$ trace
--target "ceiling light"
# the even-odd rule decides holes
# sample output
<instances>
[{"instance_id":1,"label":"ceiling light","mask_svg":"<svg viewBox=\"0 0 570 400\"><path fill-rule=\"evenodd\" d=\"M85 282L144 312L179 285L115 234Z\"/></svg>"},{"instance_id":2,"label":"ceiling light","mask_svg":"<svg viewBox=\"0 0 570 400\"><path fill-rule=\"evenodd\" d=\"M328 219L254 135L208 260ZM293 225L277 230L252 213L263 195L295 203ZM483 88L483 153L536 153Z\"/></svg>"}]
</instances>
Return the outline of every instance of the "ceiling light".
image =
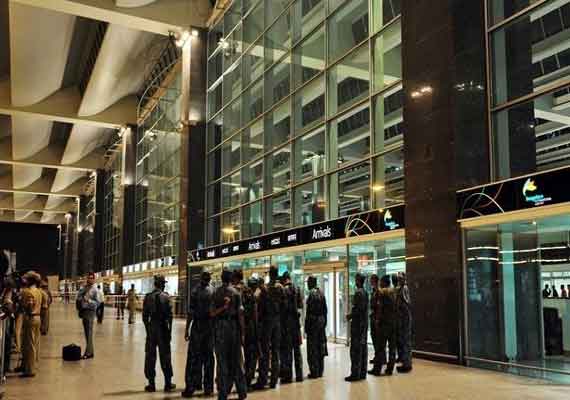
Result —
<instances>
[{"instance_id":1,"label":"ceiling light","mask_svg":"<svg viewBox=\"0 0 570 400\"><path fill-rule=\"evenodd\" d=\"M192 37L193 37L197 38L199 35L199 31L196 29L192 29L191 33Z\"/></svg>"},{"instance_id":2,"label":"ceiling light","mask_svg":"<svg viewBox=\"0 0 570 400\"><path fill-rule=\"evenodd\" d=\"M67 220L71 219L72 215L71 213L67 213L66 212L65 217Z\"/></svg>"},{"instance_id":3,"label":"ceiling light","mask_svg":"<svg viewBox=\"0 0 570 400\"><path fill-rule=\"evenodd\" d=\"M83 227L81 225L79 226L78 226L77 230L80 234L83 230Z\"/></svg>"},{"instance_id":4,"label":"ceiling light","mask_svg":"<svg viewBox=\"0 0 570 400\"><path fill-rule=\"evenodd\" d=\"M372 186L372 190L375 192L379 192L383 190L385 188L384 186L379 184L376 184Z\"/></svg>"},{"instance_id":5,"label":"ceiling light","mask_svg":"<svg viewBox=\"0 0 570 400\"><path fill-rule=\"evenodd\" d=\"M184 31L181 33L176 33L174 34L176 46L180 48L184 46L186 42L190 37L191 35L189 31Z\"/></svg>"}]
</instances>

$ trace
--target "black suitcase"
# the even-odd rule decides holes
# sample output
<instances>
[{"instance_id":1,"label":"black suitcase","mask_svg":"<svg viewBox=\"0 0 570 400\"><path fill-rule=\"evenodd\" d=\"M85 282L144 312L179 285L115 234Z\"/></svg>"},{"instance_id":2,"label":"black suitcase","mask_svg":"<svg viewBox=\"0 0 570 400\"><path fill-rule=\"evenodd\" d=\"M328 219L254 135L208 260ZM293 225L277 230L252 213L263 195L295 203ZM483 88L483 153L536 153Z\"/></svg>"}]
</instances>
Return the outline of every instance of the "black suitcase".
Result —
<instances>
[{"instance_id":1,"label":"black suitcase","mask_svg":"<svg viewBox=\"0 0 570 400\"><path fill-rule=\"evenodd\" d=\"M81 347L74 344L69 344L71 345L64 346L62 350L62 356L64 361L79 361L81 358Z\"/></svg>"}]
</instances>

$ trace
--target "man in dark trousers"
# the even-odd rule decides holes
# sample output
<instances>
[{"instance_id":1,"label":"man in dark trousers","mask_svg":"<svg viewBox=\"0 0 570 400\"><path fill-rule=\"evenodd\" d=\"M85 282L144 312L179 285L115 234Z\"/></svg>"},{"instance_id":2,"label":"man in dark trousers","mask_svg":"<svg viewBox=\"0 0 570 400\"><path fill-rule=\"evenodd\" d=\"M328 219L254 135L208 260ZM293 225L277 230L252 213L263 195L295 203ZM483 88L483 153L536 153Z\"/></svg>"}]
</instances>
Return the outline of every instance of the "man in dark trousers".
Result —
<instances>
[{"instance_id":1,"label":"man in dark trousers","mask_svg":"<svg viewBox=\"0 0 570 400\"><path fill-rule=\"evenodd\" d=\"M210 313L210 317L214 319L214 344L217 362L217 374L218 400L226 400L234 383L240 400L247 398L247 390L243 366L242 347L244 340L244 328L243 307L240 294L231 284L232 272L228 270L222 270L222 286L214 291Z\"/></svg>"},{"instance_id":2,"label":"man in dark trousers","mask_svg":"<svg viewBox=\"0 0 570 400\"><path fill-rule=\"evenodd\" d=\"M370 333L374 350L374 358L370 361L373 365L380 350L378 344L378 326L380 321L379 304L379 290L378 286L379 280L378 275L374 274L370 278L371 291L370 298ZM376 370L372 369L373 370L367 371L371 374L375 375Z\"/></svg>"},{"instance_id":3,"label":"man in dark trousers","mask_svg":"<svg viewBox=\"0 0 570 400\"><path fill-rule=\"evenodd\" d=\"M271 359L271 366L270 387L275 389L280 373L280 356L281 334L281 313L284 301L284 293L282 285L278 281L278 271L275 266L271 266L269 272L270 281L260 293L258 307L260 322L261 357L260 361L259 376L254 388L257 390L264 389L267 384L269 372L269 364Z\"/></svg>"},{"instance_id":4,"label":"man in dark trousers","mask_svg":"<svg viewBox=\"0 0 570 400\"><path fill-rule=\"evenodd\" d=\"M204 387L204 394L208 396L213 393L214 377L214 353L213 330L213 322L210 316L210 309L214 288L210 285L211 277L210 272L204 271L201 275L200 283L193 288L190 295L188 312L185 333L185 340L188 341L188 351L185 375L186 387L181 397L190 398L196 390L200 390Z\"/></svg>"},{"instance_id":5,"label":"man in dark trousers","mask_svg":"<svg viewBox=\"0 0 570 400\"><path fill-rule=\"evenodd\" d=\"M244 289L242 296L244 311L245 334L244 343L245 367L246 383L249 388L251 386L256 370L259 352L258 321L257 300L255 294L258 288L258 280L255 278L250 278L247 285Z\"/></svg>"},{"instance_id":6,"label":"man in dark trousers","mask_svg":"<svg viewBox=\"0 0 570 400\"><path fill-rule=\"evenodd\" d=\"M398 358L401 365L397 367L397 371L401 373L406 373L412 371L412 356L411 352L412 342L412 323L411 300L407 283L406 275L403 271L398 274L398 284L396 291L397 337L397 348Z\"/></svg>"},{"instance_id":7,"label":"man in dark trousers","mask_svg":"<svg viewBox=\"0 0 570 400\"><path fill-rule=\"evenodd\" d=\"M350 321L350 347L351 369L351 374L345 378L345 381L350 382L366 379L367 369L367 352L368 314L369 302L367 293L364 288L365 276L358 272L355 277L355 281L356 289L353 297L351 313L347 315L347 321Z\"/></svg>"},{"instance_id":8,"label":"man in dark trousers","mask_svg":"<svg viewBox=\"0 0 570 400\"><path fill-rule=\"evenodd\" d=\"M378 341L377 343L378 351L373 369L370 373L377 376L381 375L383 366L386 365L385 375L392 375L395 363L396 347L396 315L395 294L394 289L390 287L391 283L391 279L389 275L385 275L380 279L379 300L379 313L380 317L377 329ZM386 347L388 346L389 357L386 361Z\"/></svg>"},{"instance_id":9,"label":"man in dark trousers","mask_svg":"<svg viewBox=\"0 0 570 400\"><path fill-rule=\"evenodd\" d=\"M293 361L294 359L296 381L299 382L303 381L302 358L300 347L302 343L301 328L299 319L302 306L302 300L300 290L293 285L289 273L285 272L281 278L281 282L284 288L285 298L284 308L281 314L282 324L281 363L281 384L292 383L293 367Z\"/></svg>"},{"instance_id":10,"label":"man in dark trousers","mask_svg":"<svg viewBox=\"0 0 570 400\"><path fill-rule=\"evenodd\" d=\"M170 345L171 339L173 316L169 296L164 290L166 282L163 276L158 275L154 277L154 290L150 293L146 294L143 304L143 320L147 334L145 350L145 376L148 380L148 384L144 390L148 392L155 392L156 388L155 383L156 369L157 346L159 353L161 366L165 379L164 392L172 392L176 387L172 382L173 372L171 360L171 349Z\"/></svg>"},{"instance_id":11,"label":"man in dark trousers","mask_svg":"<svg viewBox=\"0 0 570 400\"><path fill-rule=\"evenodd\" d=\"M328 311L325 297L321 291L317 286L317 279L311 275L307 281L309 292L306 303L306 308L305 323L304 327L307 339L307 359L310 372L308 376L309 379L316 379L322 377L324 372L324 358L327 354L327 342L326 333L327 317Z\"/></svg>"}]
</instances>

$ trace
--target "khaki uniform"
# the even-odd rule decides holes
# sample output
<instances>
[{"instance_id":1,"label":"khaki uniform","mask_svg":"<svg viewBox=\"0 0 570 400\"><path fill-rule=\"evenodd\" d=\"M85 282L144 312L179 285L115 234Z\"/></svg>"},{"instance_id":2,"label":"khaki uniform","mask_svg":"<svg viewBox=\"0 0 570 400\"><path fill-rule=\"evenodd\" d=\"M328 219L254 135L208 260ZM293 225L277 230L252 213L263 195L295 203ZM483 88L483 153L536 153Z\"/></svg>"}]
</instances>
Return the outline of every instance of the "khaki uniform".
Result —
<instances>
[{"instance_id":1,"label":"khaki uniform","mask_svg":"<svg viewBox=\"0 0 570 400\"><path fill-rule=\"evenodd\" d=\"M39 351L40 329L41 324L40 317L43 297L40 289L32 287L22 289L22 306L24 311L23 322L22 342L23 370L24 374L35 374L36 367L36 363L39 357Z\"/></svg>"},{"instance_id":2,"label":"khaki uniform","mask_svg":"<svg viewBox=\"0 0 570 400\"><path fill-rule=\"evenodd\" d=\"M47 290L48 289L41 289L42 297L41 320L41 335L47 335L49 328L49 309L51 302L51 297Z\"/></svg>"}]
</instances>

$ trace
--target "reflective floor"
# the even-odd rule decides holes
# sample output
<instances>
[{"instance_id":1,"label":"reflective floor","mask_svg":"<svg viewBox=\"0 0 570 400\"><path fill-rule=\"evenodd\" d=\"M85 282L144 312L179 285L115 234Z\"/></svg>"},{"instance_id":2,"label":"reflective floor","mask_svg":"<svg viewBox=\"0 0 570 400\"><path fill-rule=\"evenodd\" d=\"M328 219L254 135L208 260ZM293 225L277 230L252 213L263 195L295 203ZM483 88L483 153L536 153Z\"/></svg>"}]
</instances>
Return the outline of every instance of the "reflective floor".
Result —
<instances>
[{"instance_id":1,"label":"reflective floor","mask_svg":"<svg viewBox=\"0 0 570 400\"><path fill-rule=\"evenodd\" d=\"M145 383L143 371L144 353L144 327L139 317L136 325L128 326L125 321L116 321L108 308L104 324L96 326L94 359L75 363L64 363L61 359L61 347L72 342L83 345L81 322L76 317L73 305L65 306L57 304L52 307L52 318L50 336L42 338L40 364L40 370L36 378L28 379L9 377L6 389L6 398L12 400L62 399L79 400L102 399L164 399L179 398L184 385L183 378L186 359L186 345L183 338L184 321L177 321L173 344L173 361L178 392L167 395L161 392L146 394L143 389ZM330 355L326 360L325 377L321 380L290 384L270 391L252 393L248 398L255 399L277 398L294 400L345 399L482 399L486 400L525 399L568 399L570 386L551 385L543 381L523 378L512 375L416 360L413 374L379 378L371 377L365 381L349 384L342 381L349 368L349 360L347 348L343 346L330 347ZM160 372L157 385L162 385Z\"/></svg>"}]
</instances>

